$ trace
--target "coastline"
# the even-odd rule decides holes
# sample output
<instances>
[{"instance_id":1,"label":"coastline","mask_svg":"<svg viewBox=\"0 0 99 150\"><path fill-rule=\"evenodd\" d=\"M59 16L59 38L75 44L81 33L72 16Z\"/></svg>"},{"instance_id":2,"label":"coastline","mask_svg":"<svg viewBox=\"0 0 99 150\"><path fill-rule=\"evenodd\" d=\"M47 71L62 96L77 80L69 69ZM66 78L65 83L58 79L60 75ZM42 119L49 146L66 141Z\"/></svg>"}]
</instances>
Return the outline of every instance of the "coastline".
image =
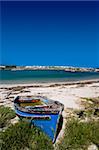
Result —
<instances>
[{"instance_id":1,"label":"coastline","mask_svg":"<svg viewBox=\"0 0 99 150\"><path fill-rule=\"evenodd\" d=\"M20 83L10 83L8 84L4 83L2 84L1 82L0 87L1 88L7 87L22 86L40 86L38 87L43 86L48 86L46 87L51 86L57 85L55 86L68 85L81 84L85 84L98 83L99 81L99 79L84 79L84 80L70 81L64 81L60 82L62 81L57 82L59 81L55 81L51 82L53 81L47 82L40 82L26 83L28 82Z\"/></svg>"},{"instance_id":2,"label":"coastline","mask_svg":"<svg viewBox=\"0 0 99 150\"><path fill-rule=\"evenodd\" d=\"M0 65L0 70L8 70L15 71L20 70L18 71L27 70L48 70L61 71L61 70L64 71L68 72L66 71L75 72L80 72L78 71L83 72L89 72L87 71L94 72L92 71L96 72L99 72L99 68L97 68L89 67L91 68L87 67L81 67L67 66L36 66L38 65L34 66L24 66L10 65Z\"/></svg>"}]
</instances>

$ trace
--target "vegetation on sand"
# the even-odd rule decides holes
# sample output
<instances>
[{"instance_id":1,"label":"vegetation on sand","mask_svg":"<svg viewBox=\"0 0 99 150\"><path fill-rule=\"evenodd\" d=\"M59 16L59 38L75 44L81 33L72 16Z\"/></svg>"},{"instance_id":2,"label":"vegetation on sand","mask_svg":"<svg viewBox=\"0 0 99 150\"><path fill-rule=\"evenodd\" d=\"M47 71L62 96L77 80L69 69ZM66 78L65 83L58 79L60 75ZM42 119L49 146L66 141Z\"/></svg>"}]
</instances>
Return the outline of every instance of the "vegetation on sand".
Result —
<instances>
[{"instance_id":1,"label":"vegetation on sand","mask_svg":"<svg viewBox=\"0 0 99 150\"><path fill-rule=\"evenodd\" d=\"M21 121L19 122L14 125L9 126L5 131L0 134L1 150L53 150L53 146L51 140L42 132L37 128L35 127L31 127L29 123L23 122Z\"/></svg>"},{"instance_id":2,"label":"vegetation on sand","mask_svg":"<svg viewBox=\"0 0 99 150\"><path fill-rule=\"evenodd\" d=\"M85 107L84 110L81 110L78 112L73 111L74 115L76 113L76 115L73 119L71 116L69 120L68 118L67 120L66 126L64 132L64 136L65 137L61 138L60 142L55 145L55 149L57 150L87 150L89 145L94 144L99 148L99 119L98 121L99 113L99 97L97 98L91 99L85 99L84 103L83 103ZM27 122L25 121L21 121L13 125L11 125L4 131L0 132L0 150L54 150L52 142L39 128L33 127ZM7 126L10 124L10 120L15 117L15 112L8 107L0 106L0 128L2 128ZM87 117L87 122L86 120Z\"/></svg>"},{"instance_id":3,"label":"vegetation on sand","mask_svg":"<svg viewBox=\"0 0 99 150\"><path fill-rule=\"evenodd\" d=\"M95 144L98 148L99 146L99 121L98 121L82 122L77 119L73 119L75 118L68 120L66 126L64 136L64 138L62 138L60 143L57 146L57 150L86 150L90 144Z\"/></svg>"},{"instance_id":4,"label":"vegetation on sand","mask_svg":"<svg viewBox=\"0 0 99 150\"><path fill-rule=\"evenodd\" d=\"M10 123L11 118L12 119L16 116L14 111L10 108L8 107L0 106L0 128L7 127Z\"/></svg>"}]
</instances>

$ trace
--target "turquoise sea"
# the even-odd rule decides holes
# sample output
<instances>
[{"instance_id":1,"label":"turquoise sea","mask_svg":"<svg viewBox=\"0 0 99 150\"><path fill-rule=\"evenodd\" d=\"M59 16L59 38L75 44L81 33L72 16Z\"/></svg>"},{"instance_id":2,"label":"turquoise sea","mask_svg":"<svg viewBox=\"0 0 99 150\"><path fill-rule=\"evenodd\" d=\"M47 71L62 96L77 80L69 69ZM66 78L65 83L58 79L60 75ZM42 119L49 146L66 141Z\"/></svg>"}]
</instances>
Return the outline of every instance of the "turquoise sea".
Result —
<instances>
[{"instance_id":1,"label":"turquoise sea","mask_svg":"<svg viewBox=\"0 0 99 150\"><path fill-rule=\"evenodd\" d=\"M47 70L21 70L16 71L4 70L0 70L0 84L5 84L22 83L32 83L43 82L41 83L48 82L55 82L59 81L57 82L71 81L75 81L89 79L99 79L99 73L97 72L71 72L59 71L49 70L51 71Z\"/></svg>"}]
</instances>

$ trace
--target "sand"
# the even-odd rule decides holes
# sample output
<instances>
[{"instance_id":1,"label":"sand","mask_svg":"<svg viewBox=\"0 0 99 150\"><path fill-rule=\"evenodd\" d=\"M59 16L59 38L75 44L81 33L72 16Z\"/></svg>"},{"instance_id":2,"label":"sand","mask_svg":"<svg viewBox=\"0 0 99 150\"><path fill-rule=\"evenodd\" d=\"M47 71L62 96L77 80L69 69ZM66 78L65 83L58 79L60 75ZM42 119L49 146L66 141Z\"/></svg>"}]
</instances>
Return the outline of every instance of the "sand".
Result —
<instances>
[{"instance_id":1,"label":"sand","mask_svg":"<svg viewBox=\"0 0 99 150\"><path fill-rule=\"evenodd\" d=\"M87 80L83 81L80 81L67 83L48 83L26 84L10 84L12 85L5 84L0 85L0 105L8 106L14 109L13 101L16 96L19 95L23 96L26 95L34 95L45 96L51 99L59 101L64 104L63 119L63 126L61 131L58 137L58 140L63 134L64 126L65 126L67 111L65 110L70 109L82 109L83 106L81 104L82 98L88 98L99 97L99 80Z\"/></svg>"}]
</instances>

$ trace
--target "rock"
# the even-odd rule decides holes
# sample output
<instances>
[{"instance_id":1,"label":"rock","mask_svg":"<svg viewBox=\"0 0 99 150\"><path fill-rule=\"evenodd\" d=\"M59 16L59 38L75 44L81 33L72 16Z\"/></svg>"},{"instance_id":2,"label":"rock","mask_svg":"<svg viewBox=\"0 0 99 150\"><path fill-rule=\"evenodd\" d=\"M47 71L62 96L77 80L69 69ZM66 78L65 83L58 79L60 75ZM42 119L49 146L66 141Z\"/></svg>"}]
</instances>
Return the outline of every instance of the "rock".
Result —
<instances>
[{"instance_id":1,"label":"rock","mask_svg":"<svg viewBox=\"0 0 99 150\"><path fill-rule=\"evenodd\" d=\"M89 150L98 150L98 147L94 144L93 144L89 146L88 149Z\"/></svg>"}]
</instances>

